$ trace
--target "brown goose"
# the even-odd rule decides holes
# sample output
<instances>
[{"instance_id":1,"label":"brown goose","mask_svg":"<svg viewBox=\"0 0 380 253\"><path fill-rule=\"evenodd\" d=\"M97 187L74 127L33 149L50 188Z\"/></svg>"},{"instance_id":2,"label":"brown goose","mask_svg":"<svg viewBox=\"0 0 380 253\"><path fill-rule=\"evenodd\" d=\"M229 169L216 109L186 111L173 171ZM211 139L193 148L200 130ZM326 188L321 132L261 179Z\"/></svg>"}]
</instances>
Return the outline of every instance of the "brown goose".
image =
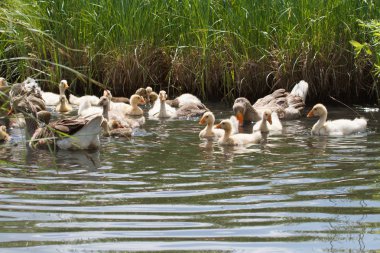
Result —
<instances>
[{"instance_id":1,"label":"brown goose","mask_svg":"<svg viewBox=\"0 0 380 253\"><path fill-rule=\"evenodd\" d=\"M29 146L34 148L51 147L57 147L61 149L87 149L98 148L100 144L99 139L99 135L101 128L101 122L103 117L100 115L88 117L73 118L63 119L48 123L51 114L45 110L44 102L41 96L40 90L36 89L34 85L24 81L23 83L14 85L10 92L11 104L12 108L15 112L19 112L23 114L25 118L26 126L27 139L30 139ZM41 121L43 118L44 124Z\"/></svg>"},{"instance_id":2,"label":"brown goose","mask_svg":"<svg viewBox=\"0 0 380 253\"><path fill-rule=\"evenodd\" d=\"M308 83L303 80L296 84L290 93L285 91L284 89L276 89L273 93L266 96L257 100L255 104L251 105L248 99L241 97L236 99L233 106L233 110L241 125L244 123L249 123L253 121L257 121L261 120L261 117L266 109L270 109L272 111L277 113L280 119L295 119L300 117L301 113L305 106L306 97L308 90Z\"/></svg>"}]
</instances>

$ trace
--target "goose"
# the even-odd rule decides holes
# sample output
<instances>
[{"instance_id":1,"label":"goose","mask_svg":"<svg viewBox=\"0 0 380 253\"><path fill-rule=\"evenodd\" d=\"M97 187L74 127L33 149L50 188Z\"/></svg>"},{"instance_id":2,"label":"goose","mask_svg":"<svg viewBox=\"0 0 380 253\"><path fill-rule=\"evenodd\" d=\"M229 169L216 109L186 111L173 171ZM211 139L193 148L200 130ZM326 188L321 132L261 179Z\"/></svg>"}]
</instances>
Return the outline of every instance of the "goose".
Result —
<instances>
[{"instance_id":1,"label":"goose","mask_svg":"<svg viewBox=\"0 0 380 253\"><path fill-rule=\"evenodd\" d=\"M159 98L155 103L152 108L148 111L150 117L159 118L172 118L176 117L176 109L166 104L167 95L165 91L161 90L159 93Z\"/></svg>"},{"instance_id":2,"label":"goose","mask_svg":"<svg viewBox=\"0 0 380 253\"><path fill-rule=\"evenodd\" d=\"M61 80L59 84L59 94L58 94L51 92L46 92L42 91L41 93L43 98L45 102L45 105L50 106L54 106L60 103L60 98L63 96L65 96L65 90L69 88L69 86L67 80Z\"/></svg>"},{"instance_id":3,"label":"goose","mask_svg":"<svg viewBox=\"0 0 380 253\"><path fill-rule=\"evenodd\" d=\"M301 113L304 108L307 94L308 90L308 83L303 80L296 84L290 93L286 92L282 89L275 90L273 93L266 96L257 100L255 104L251 105L248 99L241 97L236 99L233 106L233 110L241 125L254 121L256 122L261 120L262 112L266 109L270 109L277 113L280 119L295 119L300 117Z\"/></svg>"},{"instance_id":4,"label":"goose","mask_svg":"<svg viewBox=\"0 0 380 253\"><path fill-rule=\"evenodd\" d=\"M91 105L97 105L99 102L99 97L92 95L86 95L79 97L76 96L72 94L70 94L69 97L69 101L71 104L78 105L78 106L85 101L89 101Z\"/></svg>"},{"instance_id":5,"label":"goose","mask_svg":"<svg viewBox=\"0 0 380 253\"><path fill-rule=\"evenodd\" d=\"M59 112L64 113L72 111L72 107L68 102L65 96L63 95L61 96L60 97L59 102L57 106L56 107L56 111Z\"/></svg>"},{"instance_id":6,"label":"goose","mask_svg":"<svg viewBox=\"0 0 380 253\"><path fill-rule=\"evenodd\" d=\"M7 129L5 125L1 125L0 128L0 142L8 142L10 139L10 137L8 133L7 134Z\"/></svg>"},{"instance_id":7,"label":"goose","mask_svg":"<svg viewBox=\"0 0 380 253\"><path fill-rule=\"evenodd\" d=\"M22 113L25 119L27 140L29 140L29 147L34 148L56 147L62 149L91 149L100 147L99 134L101 129L102 115L62 119L52 122L47 122L50 120L44 120L44 123L41 122L41 118L50 117L50 112L41 109L41 106L32 101L37 101L44 102L39 91L34 89L29 90L28 83L22 83L13 86L10 92L12 110Z\"/></svg>"},{"instance_id":8,"label":"goose","mask_svg":"<svg viewBox=\"0 0 380 253\"><path fill-rule=\"evenodd\" d=\"M110 122L106 121L104 123L103 128L104 132L104 136L109 137L107 136L116 137L121 137L128 138L132 136L132 132L133 132L132 128L124 125L119 121L117 120L111 120Z\"/></svg>"},{"instance_id":9,"label":"goose","mask_svg":"<svg viewBox=\"0 0 380 253\"><path fill-rule=\"evenodd\" d=\"M110 101L108 96L102 96L100 99L98 106L102 106L102 110L103 122L102 121L103 136L107 137L111 136L124 137L131 137L132 133L132 129L129 124L128 122L124 122L124 123L112 116L112 119L110 119Z\"/></svg>"},{"instance_id":10,"label":"goose","mask_svg":"<svg viewBox=\"0 0 380 253\"><path fill-rule=\"evenodd\" d=\"M367 119L361 118L355 118L354 120L344 119L340 119L331 121L327 121L327 115L328 113L326 107L322 104L316 104L309 112L307 115L308 118L315 117L319 116L319 120L313 126L311 131L312 135L334 135L338 136L354 134L355 133L362 132L366 131L367 123Z\"/></svg>"},{"instance_id":11,"label":"goose","mask_svg":"<svg viewBox=\"0 0 380 253\"><path fill-rule=\"evenodd\" d=\"M131 104L127 104L122 102L112 102L112 97L113 97L110 91L106 89L103 93L103 96L108 97L109 101L109 110L112 111L117 111L121 113L133 116L142 116L143 114L143 110L138 106L140 105L144 105L145 103L145 99L141 96L137 94L134 94L130 97L129 102Z\"/></svg>"},{"instance_id":12,"label":"goose","mask_svg":"<svg viewBox=\"0 0 380 253\"><path fill-rule=\"evenodd\" d=\"M206 112L205 112L199 122L200 126L206 124L206 127L202 130L200 131L199 136L201 138L209 139L218 138L222 137L224 133L224 130L222 129L215 128L214 124L215 122L215 118L214 114L210 111ZM230 121L231 119L232 127L232 134L234 134L238 133L239 122L237 120L235 116L231 116Z\"/></svg>"},{"instance_id":13,"label":"goose","mask_svg":"<svg viewBox=\"0 0 380 253\"><path fill-rule=\"evenodd\" d=\"M150 105L154 105L157 100L159 97L159 96L156 92L152 91L153 92L150 92L148 96L148 100Z\"/></svg>"},{"instance_id":14,"label":"goose","mask_svg":"<svg viewBox=\"0 0 380 253\"><path fill-rule=\"evenodd\" d=\"M276 112L271 112L271 110L269 109L265 109L267 110L264 110L262 118L260 121L256 122L254 126L253 127L253 131L260 131L264 133L275 132L282 131L282 127L283 128L281 123Z\"/></svg>"},{"instance_id":15,"label":"goose","mask_svg":"<svg viewBox=\"0 0 380 253\"><path fill-rule=\"evenodd\" d=\"M139 95L135 94L130 97L130 104L126 109L125 114L135 116L139 116L143 115L143 110L137 105L144 105L145 103L145 101L143 97Z\"/></svg>"},{"instance_id":16,"label":"goose","mask_svg":"<svg viewBox=\"0 0 380 253\"><path fill-rule=\"evenodd\" d=\"M200 100L200 99L193 95L189 93L185 93L172 100L167 100L166 103L173 107L181 107L186 104L194 104L198 105L202 107L205 107Z\"/></svg>"},{"instance_id":17,"label":"goose","mask_svg":"<svg viewBox=\"0 0 380 253\"><path fill-rule=\"evenodd\" d=\"M218 129L223 129L225 132L223 136L218 140L218 144L221 145L232 146L241 145L254 144L260 144L263 138L261 131L251 133L251 134L240 133L232 135L232 123L230 119L225 119L227 120L223 120L214 127Z\"/></svg>"},{"instance_id":18,"label":"goose","mask_svg":"<svg viewBox=\"0 0 380 253\"><path fill-rule=\"evenodd\" d=\"M149 86L145 87L147 88L140 88L136 90L135 94L142 96L146 102L147 103L153 103L150 100L150 95L153 91L153 89Z\"/></svg>"}]
</instances>

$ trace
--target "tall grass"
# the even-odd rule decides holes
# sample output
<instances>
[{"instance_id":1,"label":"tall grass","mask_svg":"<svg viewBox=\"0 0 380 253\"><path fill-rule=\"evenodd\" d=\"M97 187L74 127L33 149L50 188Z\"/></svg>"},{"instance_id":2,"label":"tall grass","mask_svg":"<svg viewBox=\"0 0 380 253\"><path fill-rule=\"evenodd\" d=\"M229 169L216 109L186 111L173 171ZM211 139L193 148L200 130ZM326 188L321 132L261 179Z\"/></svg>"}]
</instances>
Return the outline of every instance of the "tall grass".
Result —
<instances>
[{"instance_id":1,"label":"tall grass","mask_svg":"<svg viewBox=\"0 0 380 253\"><path fill-rule=\"evenodd\" d=\"M380 7L377 1L351 0L322 1L318 0L284 0L278 1L256 0L170 0L162 1L140 0L36 0L31 3L27 0L3 0L0 4L0 37L1 75L12 81L34 75L47 85L56 83L64 77L72 82L71 92L86 93L100 92L97 87L102 83L119 95L128 95L141 86L151 85L156 89L166 89L171 93L189 92L211 99L223 99L230 100L237 96L247 96L252 99L259 97L278 87L289 88L300 79L305 79L311 84L311 100L326 100L329 94L345 100L367 96L372 80L367 67L359 68L355 65L354 50L348 41L363 39L357 20L380 19Z\"/></svg>"}]
</instances>

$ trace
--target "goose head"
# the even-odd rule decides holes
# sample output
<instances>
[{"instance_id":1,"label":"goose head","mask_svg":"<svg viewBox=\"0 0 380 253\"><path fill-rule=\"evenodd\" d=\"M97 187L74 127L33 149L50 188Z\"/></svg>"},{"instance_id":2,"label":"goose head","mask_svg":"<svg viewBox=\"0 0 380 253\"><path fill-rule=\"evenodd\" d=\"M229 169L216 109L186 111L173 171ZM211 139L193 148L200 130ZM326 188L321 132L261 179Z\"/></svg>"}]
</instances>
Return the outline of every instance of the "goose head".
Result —
<instances>
[{"instance_id":1,"label":"goose head","mask_svg":"<svg viewBox=\"0 0 380 253\"><path fill-rule=\"evenodd\" d=\"M323 116L327 115L327 111L326 107L322 104L316 104L309 112L307 115L308 118L320 116Z\"/></svg>"},{"instance_id":2,"label":"goose head","mask_svg":"<svg viewBox=\"0 0 380 253\"><path fill-rule=\"evenodd\" d=\"M199 122L200 125L209 124L213 124L215 122L215 118L212 112L205 112Z\"/></svg>"},{"instance_id":3,"label":"goose head","mask_svg":"<svg viewBox=\"0 0 380 253\"><path fill-rule=\"evenodd\" d=\"M147 87L146 87L145 91L146 89L146 93L149 97L149 94L154 90L149 86Z\"/></svg>"},{"instance_id":4,"label":"goose head","mask_svg":"<svg viewBox=\"0 0 380 253\"><path fill-rule=\"evenodd\" d=\"M102 96L99 100L98 104L96 105L104 107L108 106L109 102L109 97L105 96Z\"/></svg>"},{"instance_id":5,"label":"goose head","mask_svg":"<svg viewBox=\"0 0 380 253\"><path fill-rule=\"evenodd\" d=\"M145 100L142 96L135 94L131 96L130 99L130 104L135 106L139 105L143 105L145 104Z\"/></svg>"},{"instance_id":6,"label":"goose head","mask_svg":"<svg viewBox=\"0 0 380 253\"><path fill-rule=\"evenodd\" d=\"M67 80L61 80L59 86L61 88L64 90L68 89L69 87Z\"/></svg>"},{"instance_id":7,"label":"goose head","mask_svg":"<svg viewBox=\"0 0 380 253\"><path fill-rule=\"evenodd\" d=\"M103 96L108 98L111 99L112 98L112 94L111 94L110 90L106 89L103 91Z\"/></svg>"},{"instance_id":8,"label":"goose head","mask_svg":"<svg viewBox=\"0 0 380 253\"><path fill-rule=\"evenodd\" d=\"M167 98L167 95L165 91L161 90L159 93L159 98L161 102L165 102Z\"/></svg>"},{"instance_id":9,"label":"goose head","mask_svg":"<svg viewBox=\"0 0 380 253\"><path fill-rule=\"evenodd\" d=\"M223 119L220 123L215 126L215 128L220 129L222 129L226 131L227 132L231 132L232 130L232 124L230 120L228 119L224 120Z\"/></svg>"},{"instance_id":10,"label":"goose head","mask_svg":"<svg viewBox=\"0 0 380 253\"><path fill-rule=\"evenodd\" d=\"M272 114L271 110L267 109L265 111L264 109L263 115L263 119L264 119L270 124L272 124L272 119L271 114Z\"/></svg>"}]
</instances>

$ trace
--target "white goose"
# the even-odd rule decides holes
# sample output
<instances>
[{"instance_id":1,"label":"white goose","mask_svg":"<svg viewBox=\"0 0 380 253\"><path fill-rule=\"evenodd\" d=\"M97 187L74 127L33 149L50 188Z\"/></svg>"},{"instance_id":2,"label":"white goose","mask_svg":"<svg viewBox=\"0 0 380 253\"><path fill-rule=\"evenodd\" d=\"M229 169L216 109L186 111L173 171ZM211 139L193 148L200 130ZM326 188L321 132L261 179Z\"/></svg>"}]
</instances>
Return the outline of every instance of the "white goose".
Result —
<instances>
[{"instance_id":1,"label":"white goose","mask_svg":"<svg viewBox=\"0 0 380 253\"><path fill-rule=\"evenodd\" d=\"M261 133L261 131L251 133L251 134L240 133L238 134L232 135L232 124L231 120L227 119L228 120L222 120L219 124L215 126L218 129L223 129L225 132L223 136L218 140L218 144L221 145L232 146L241 145L254 144L258 144L262 141L263 137Z\"/></svg>"},{"instance_id":2,"label":"white goose","mask_svg":"<svg viewBox=\"0 0 380 253\"><path fill-rule=\"evenodd\" d=\"M260 131L264 133L273 132L277 132L282 131L283 128L281 123L276 112L271 112L271 110L269 109L265 109L267 110L264 110L262 118L260 121L256 122L254 126L253 127L253 131Z\"/></svg>"},{"instance_id":3,"label":"white goose","mask_svg":"<svg viewBox=\"0 0 380 253\"><path fill-rule=\"evenodd\" d=\"M149 110L149 116L155 118L172 118L176 117L176 109L167 104L166 103L167 95L165 91L161 90L159 93L159 99L154 103L153 108Z\"/></svg>"},{"instance_id":4,"label":"white goose","mask_svg":"<svg viewBox=\"0 0 380 253\"><path fill-rule=\"evenodd\" d=\"M224 130L222 129L215 128L214 124L215 122L215 117L213 113L209 111L205 112L199 122L200 126L206 124L206 127L202 130L200 131L199 136L201 138L209 139L218 138L222 137L224 133ZM231 116L230 121L231 119L232 125L232 134L234 134L238 133L238 131L239 123L235 116Z\"/></svg>"},{"instance_id":5,"label":"white goose","mask_svg":"<svg viewBox=\"0 0 380 253\"><path fill-rule=\"evenodd\" d=\"M61 80L59 84L59 94L58 94L51 92L47 92L41 91L42 98L44 99L46 105L49 106L57 105L60 101L61 96L65 96L65 90L69 88L69 86L66 80Z\"/></svg>"},{"instance_id":6,"label":"white goose","mask_svg":"<svg viewBox=\"0 0 380 253\"><path fill-rule=\"evenodd\" d=\"M92 105L97 105L99 102L99 97L92 95L86 95L79 97L76 96L72 94L70 94L69 97L69 101L70 103L75 105L79 105L85 101L91 102L89 103Z\"/></svg>"},{"instance_id":7,"label":"white goose","mask_svg":"<svg viewBox=\"0 0 380 253\"><path fill-rule=\"evenodd\" d=\"M314 135L337 135L335 136L349 135L355 133L362 132L366 131L367 123L367 119L361 118L355 118L354 120L344 119L340 119L331 121L327 121L327 111L326 107L322 104L316 104L309 112L307 115L308 118L316 116L320 117L318 121L313 126L311 132Z\"/></svg>"}]
</instances>

